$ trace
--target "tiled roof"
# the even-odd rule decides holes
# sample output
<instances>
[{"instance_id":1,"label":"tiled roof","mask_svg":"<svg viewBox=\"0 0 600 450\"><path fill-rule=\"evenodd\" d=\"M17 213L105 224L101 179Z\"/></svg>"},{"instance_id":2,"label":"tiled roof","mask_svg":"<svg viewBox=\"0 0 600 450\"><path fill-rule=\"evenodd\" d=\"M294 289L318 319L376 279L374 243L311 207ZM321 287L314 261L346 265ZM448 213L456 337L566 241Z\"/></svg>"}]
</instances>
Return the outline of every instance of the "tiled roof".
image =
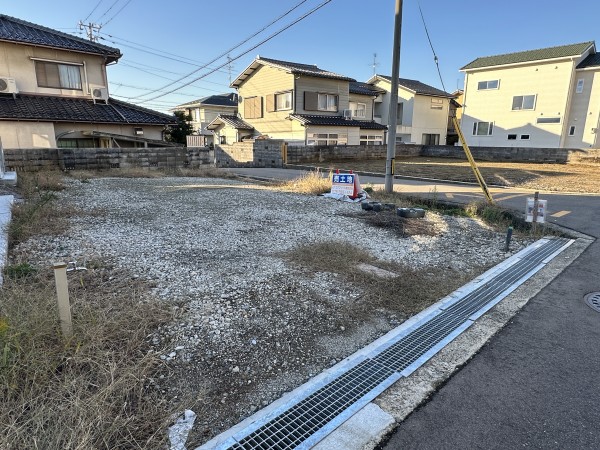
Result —
<instances>
[{"instance_id":1,"label":"tiled roof","mask_svg":"<svg viewBox=\"0 0 600 450\"><path fill-rule=\"evenodd\" d=\"M236 93L229 93L225 94L221 94L213 95L205 97L189 102L179 105L173 109L191 106L196 105L212 105L216 106L237 107L238 103L237 101L238 97Z\"/></svg>"},{"instance_id":2,"label":"tiled roof","mask_svg":"<svg viewBox=\"0 0 600 450\"><path fill-rule=\"evenodd\" d=\"M315 65L310 65L262 57L258 56L231 84L232 87L238 87L261 65L267 65L287 71L289 73L322 78L326 78L347 81L356 81L355 79L339 74L321 69Z\"/></svg>"},{"instance_id":3,"label":"tiled roof","mask_svg":"<svg viewBox=\"0 0 600 450\"><path fill-rule=\"evenodd\" d=\"M372 129L383 130L388 128L386 126L373 121L366 121L350 119L350 120L340 116L310 115L298 114L294 114L289 116L305 125L324 126L340 126L357 127L365 129Z\"/></svg>"},{"instance_id":4,"label":"tiled roof","mask_svg":"<svg viewBox=\"0 0 600 450\"><path fill-rule=\"evenodd\" d=\"M587 56L582 62L578 64L577 69L581 69L591 67L596 67L600 66L600 53L595 53Z\"/></svg>"},{"instance_id":5,"label":"tiled roof","mask_svg":"<svg viewBox=\"0 0 600 450\"><path fill-rule=\"evenodd\" d=\"M386 92L372 85L365 83L355 81L349 83L349 92L353 94L376 96L380 94Z\"/></svg>"},{"instance_id":6,"label":"tiled roof","mask_svg":"<svg viewBox=\"0 0 600 450\"><path fill-rule=\"evenodd\" d=\"M90 100L80 98L58 97L20 94L15 97L4 95L0 96L0 120L30 120L52 122L73 122L96 123L161 125L176 123L175 117L116 100L110 99L108 104L101 102L94 103Z\"/></svg>"},{"instance_id":7,"label":"tiled roof","mask_svg":"<svg viewBox=\"0 0 600 450\"><path fill-rule=\"evenodd\" d=\"M404 78L399 78L399 85L418 94L435 96L440 97L454 98L454 95L434 87L421 82L417 80L408 79ZM379 75L375 75L390 82L391 82L391 76Z\"/></svg>"},{"instance_id":8,"label":"tiled roof","mask_svg":"<svg viewBox=\"0 0 600 450\"><path fill-rule=\"evenodd\" d=\"M573 56L581 55L591 46L595 45L593 41L566 45L540 49L483 57L478 58L461 68L461 70L475 69L478 68L504 65L542 60Z\"/></svg>"},{"instance_id":9,"label":"tiled roof","mask_svg":"<svg viewBox=\"0 0 600 450\"><path fill-rule=\"evenodd\" d=\"M218 115L207 127L207 129L211 129L215 128L218 122L221 122L231 126L232 127L238 129L252 130L254 127L247 123L237 116L233 115Z\"/></svg>"},{"instance_id":10,"label":"tiled roof","mask_svg":"<svg viewBox=\"0 0 600 450\"><path fill-rule=\"evenodd\" d=\"M93 42L32 23L5 15L0 14L0 40L5 41L22 43L39 46L69 50L79 52L103 55L109 57L109 61L115 61L122 56L120 50Z\"/></svg>"}]
</instances>

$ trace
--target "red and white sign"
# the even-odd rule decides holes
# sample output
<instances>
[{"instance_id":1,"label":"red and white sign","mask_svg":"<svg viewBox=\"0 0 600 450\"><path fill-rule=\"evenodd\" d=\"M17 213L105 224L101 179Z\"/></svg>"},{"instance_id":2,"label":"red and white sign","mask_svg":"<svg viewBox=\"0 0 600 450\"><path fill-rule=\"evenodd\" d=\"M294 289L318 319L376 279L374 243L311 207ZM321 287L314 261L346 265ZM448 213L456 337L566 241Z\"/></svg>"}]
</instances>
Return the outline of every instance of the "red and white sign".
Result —
<instances>
[{"instance_id":1,"label":"red and white sign","mask_svg":"<svg viewBox=\"0 0 600 450\"><path fill-rule=\"evenodd\" d=\"M362 189L360 185L359 179L357 174L347 173L337 173L332 176L332 184L331 193L333 194L344 195L353 198L357 197L359 193Z\"/></svg>"}]
</instances>

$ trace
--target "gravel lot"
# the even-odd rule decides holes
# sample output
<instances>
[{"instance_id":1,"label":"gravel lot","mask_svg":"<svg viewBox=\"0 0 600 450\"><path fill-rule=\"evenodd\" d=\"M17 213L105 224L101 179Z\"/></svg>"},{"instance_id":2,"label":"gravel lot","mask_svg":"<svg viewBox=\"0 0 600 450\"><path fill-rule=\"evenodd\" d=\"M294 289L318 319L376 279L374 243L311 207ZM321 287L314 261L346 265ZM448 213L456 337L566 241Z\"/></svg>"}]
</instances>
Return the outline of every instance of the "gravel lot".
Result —
<instances>
[{"instance_id":1,"label":"gravel lot","mask_svg":"<svg viewBox=\"0 0 600 450\"><path fill-rule=\"evenodd\" d=\"M299 246L331 241L362 247L388 267L394 263L425 270L442 269L449 279L435 279L441 285L461 273L480 272L508 256L502 250L504 237L476 220L427 213L426 219L434 224L438 235L401 238L388 230L375 228L347 214L361 210L358 206L319 197L280 192L272 188L233 180L190 178L166 178L146 179L104 178L82 182L71 179L60 200L86 211L72 219L72 227L65 236L35 238L17 246L12 253L13 262L25 260L47 266L57 259L76 260L80 266L101 260L152 283L156 295L180 310L179 321L149 337L171 370L166 377L152 381L169 399L191 391L203 397L206 411L200 411L189 445L200 444L401 323L407 317L404 312L375 309L358 318L348 313L365 292L340 273L316 272L288 261L285 253ZM532 241L517 237L511 251L516 252ZM176 345L164 349L162 344L164 337L173 337Z\"/></svg>"}]
</instances>

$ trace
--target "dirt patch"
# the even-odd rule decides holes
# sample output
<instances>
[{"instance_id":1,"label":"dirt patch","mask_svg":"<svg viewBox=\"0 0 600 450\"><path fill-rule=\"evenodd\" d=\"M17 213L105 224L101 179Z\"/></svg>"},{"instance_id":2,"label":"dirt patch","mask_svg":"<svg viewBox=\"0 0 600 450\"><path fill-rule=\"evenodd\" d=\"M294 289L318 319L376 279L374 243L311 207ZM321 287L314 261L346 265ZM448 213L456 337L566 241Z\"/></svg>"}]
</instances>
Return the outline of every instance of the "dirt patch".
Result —
<instances>
[{"instance_id":1,"label":"dirt patch","mask_svg":"<svg viewBox=\"0 0 600 450\"><path fill-rule=\"evenodd\" d=\"M148 343L168 370L152 380L151 389L171 405L183 398L201 395L210 412L201 409L187 446L197 446L398 325L403 320L460 285L462 280L504 259L504 236L479 220L428 213L425 221L435 232L417 228L402 237L384 221L374 224L360 218L360 206L309 195L299 195L264 186L232 180L193 178L99 178L66 181L67 189L58 193L58 203L79 210L101 211L101 214L76 214L69 220L69 230L59 236L34 236L16 246L11 253L11 264L27 263L41 271L59 257L85 265L101 260L152 290L148 293L170 305L174 319L148 335ZM355 269L356 264L363 261L400 274L396 279L383 280ZM532 239L517 235L511 251L523 249ZM100 290L110 279L89 286ZM108 300L118 302L118 295Z\"/></svg>"},{"instance_id":2,"label":"dirt patch","mask_svg":"<svg viewBox=\"0 0 600 450\"><path fill-rule=\"evenodd\" d=\"M477 161L481 173L488 184L548 191L593 193L600 193L600 173L598 164L591 161L584 161L566 164L495 162ZM396 158L395 175L454 181L477 182L467 161L447 158L435 158L413 157L411 158ZM313 166L325 169L332 169L336 168L382 174L385 174L385 160L372 160L368 161L345 161L315 164Z\"/></svg>"}]
</instances>

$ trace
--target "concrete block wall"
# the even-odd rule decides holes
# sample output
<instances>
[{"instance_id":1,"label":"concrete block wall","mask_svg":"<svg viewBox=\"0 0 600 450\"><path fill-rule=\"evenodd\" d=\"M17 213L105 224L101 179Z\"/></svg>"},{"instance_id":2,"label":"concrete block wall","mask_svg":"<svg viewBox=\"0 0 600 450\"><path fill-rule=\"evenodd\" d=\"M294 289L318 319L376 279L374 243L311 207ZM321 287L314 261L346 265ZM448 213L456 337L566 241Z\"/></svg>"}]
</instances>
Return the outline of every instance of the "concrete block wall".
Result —
<instances>
[{"instance_id":1,"label":"concrete block wall","mask_svg":"<svg viewBox=\"0 0 600 450\"><path fill-rule=\"evenodd\" d=\"M383 145L364 146L358 145L353 146L288 146L287 153L287 163L292 164L298 164L316 162L323 162L340 160L367 159L381 159L386 157L387 151L387 146Z\"/></svg>"},{"instance_id":2,"label":"concrete block wall","mask_svg":"<svg viewBox=\"0 0 600 450\"><path fill-rule=\"evenodd\" d=\"M230 145L215 145L215 159L217 167L283 167L282 148L284 141L280 140L257 140L253 141L237 142Z\"/></svg>"},{"instance_id":3,"label":"concrete block wall","mask_svg":"<svg viewBox=\"0 0 600 450\"><path fill-rule=\"evenodd\" d=\"M5 162L8 170L21 171L36 171L46 169L75 170L98 170L139 167L153 169L170 169L188 167L195 167L214 164L214 151L206 148L165 147L167 148L69 148L47 149L15 149L5 150Z\"/></svg>"}]
</instances>

